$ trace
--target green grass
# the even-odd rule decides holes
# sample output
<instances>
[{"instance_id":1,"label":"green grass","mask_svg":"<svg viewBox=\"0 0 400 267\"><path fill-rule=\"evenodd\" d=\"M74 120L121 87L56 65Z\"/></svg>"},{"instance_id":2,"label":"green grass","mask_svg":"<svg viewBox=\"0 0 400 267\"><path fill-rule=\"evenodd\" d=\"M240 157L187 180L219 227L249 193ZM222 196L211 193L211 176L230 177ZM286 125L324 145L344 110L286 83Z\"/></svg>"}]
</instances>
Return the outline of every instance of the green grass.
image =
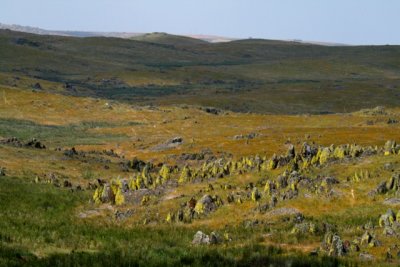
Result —
<instances>
[{"instance_id":1,"label":"green grass","mask_svg":"<svg viewBox=\"0 0 400 267\"><path fill-rule=\"evenodd\" d=\"M83 122L79 124L73 124L65 126L47 125L43 125L24 120L8 119L0 118L0 136L7 137L16 137L25 140L35 138L47 144L54 145L61 145L70 146L84 144L95 144L112 140L116 141L119 140L124 140L125 136L124 135L102 134L89 133L88 130L95 128L107 127L112 127L117 126L113 123L101 122ZM127 122L126 125L138 125L134 122Z\"/></svg>"},{"instance_id":2,"label":"green grass","mask_svg":"<svg viewBox=\"0 0 400 267\"><path fill-rule=\"evenodd\" d=\"M198 247L189 245L195 230L187 228L163 226L157 227L136 226L133 228L119 227L110 223L81 220L77 218L76 209L90 198L89 192L77 192L73 193L66 189L61 189L48 185L33 184L20 178L12 177L3 177L0 181L0 251L0 266L153 266L249 266L264 266L270 264L282 265L290 263L294 266L338 266L338 260L328 258L310 257L296 253L288 253L280 249L257 244L249 235L256 236L259 232L252 230L240 229L232 230L240 240L247 240L244 246L202 246Z\"/></svg>"}]
</instances>

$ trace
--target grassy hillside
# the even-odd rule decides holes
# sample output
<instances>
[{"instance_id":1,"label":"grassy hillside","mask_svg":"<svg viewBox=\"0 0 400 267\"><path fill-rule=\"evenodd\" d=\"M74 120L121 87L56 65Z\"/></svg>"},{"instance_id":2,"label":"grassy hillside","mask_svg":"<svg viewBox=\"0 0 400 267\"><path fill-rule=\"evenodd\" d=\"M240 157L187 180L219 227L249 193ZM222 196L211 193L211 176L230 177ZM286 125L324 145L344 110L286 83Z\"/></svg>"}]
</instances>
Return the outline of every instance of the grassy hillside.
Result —
<instances>
[{"instance_id":1,"label":"grassy hillside","mask_svg":"<svg viewBox=\"0 0 400 267\"><path fill-rule=\"evenodd\" d=\"M379 109L332 115L266 115L225 112L215 115L191 106L171 106L143 107L97 99L1 87L0 124L0 141L15 136L20 142L0 142L0 169L5 171L5 176L0 176L0 266L107 266L111 265L130 266L156 265L177 266L185 265L204 266L264 266L269 264L299 266L351 266L357 265L397 266L396 236L384 235L378 218L390 208L397 212L397 207L384 202L386 198L396 198L396 193L392 191L371 196L370 192L397 172L400 166L398 153L385 156L382 148L387 140L398 138L400 115L399 109ZM275 155L286 155L289 145L293 144L299 157L303 142L327 147L334 145L358 143L353 148L362 153L337 159L333 158L308 166L301 164L298 173L313 186L289 185L277 191L278 201L275 206L271 206L272 197L266 187L269 182L275 183L284 172L292 169L291 163L271 169L259 168L247 164L256 164L256 154L267 163ZM96 190L102 188L97 179L115 185L124 180L131 181L144 173L131 166L134 158L145 161L150 167L153 184L137 190L131 186L123 202L96 202ZM206 194L220 197L223 203L210 213L195 216L189 221L179 221L178 211L193 199L198 201ZM192 173L206 164L219 164L227 161L240 163L237 171L220 176L216 174L205 178L180 181L186 165L192 169ZM330 232L338 234L344 243L360 239L366 231L373 235L373 242L358 245L359 251L349 249L344 256L337 257L324 247L324 241ZM212 245L193 245L191 241L199 229L209 235L214 230L220 237L219 243ZM175 168L168 183L155 185L155 181L163 163ZM46 145L45 150L25 145L33 137ZM184 141L168 148L166 142L179 136ZM326 177L333 177L338 183L328 184ZM254 187L260 194L253 198ZM365 261L360 254L373 258ZM291 190L298 193L289 198Z\"/></svg>"},{"instance_id":2,"label":"grassy hillside","mask_svg":"<svg viewBox=\"0 0 400 267\"><path fill-rule=\"evenodd\" d=\"M330 47L278 41L260 40L245 40L212 44L189 38L162 34L152 34L141 37L141 41L102 37L78 38L34 35L0 30L0 84L13 87L32 89L36 83L40 83L40 90L71 95L96 97L118 100L138 104L184 104L212 106L235 111L269 113L279 114L348 112L380 105L395 106L399 103L400 87L399 70L400 47L394 46Z\"/></svg>"}]
</instances>

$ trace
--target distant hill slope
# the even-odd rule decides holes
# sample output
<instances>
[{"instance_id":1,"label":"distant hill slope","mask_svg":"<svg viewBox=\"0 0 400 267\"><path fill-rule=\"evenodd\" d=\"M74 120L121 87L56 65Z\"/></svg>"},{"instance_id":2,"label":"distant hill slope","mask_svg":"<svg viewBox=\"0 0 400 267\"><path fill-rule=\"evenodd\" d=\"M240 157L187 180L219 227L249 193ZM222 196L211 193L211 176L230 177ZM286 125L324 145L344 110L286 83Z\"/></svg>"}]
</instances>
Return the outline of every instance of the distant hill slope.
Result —
<instances>
[{"instance_id":1,"label":"distant hill slope","mask_svg":"<svg viewBox=\"0 0 400 267\"><path fill-rule=\"evenodd\" d=\"M0 29L0 85L82 96L90 96L118 100L138 104L185 104L211 106L243 112L280 113L317 113L346 112L383 105L390 106L400 106L400 46L348 46L332 47L291 42L252 39L214 44L184 37L165 35L151 35L146 38L150 41L100 37L80 38L61 36L37 35ZM178 45L184 41L185 46Z\"/></svg>"},{"instance_id":2,"label":"distant hill slope","mask_svg":"<svg viewBox=\"0 0 400 267\"><path fill-rule=\"evenodd\" d=\"M141 40L145 41L149 39L154 39L157 34L162 36L162 33L148 33L126 32L103 32L81 31L61 31L47 30L35 27L16 25L12 25L0 23L0 29L9 30L28 33L44 35L56 35L60 36L81 37L105 37L128 38L133 38L141 36ZM220 36L204 35L185 35L179 36L175 35L176 38L182 37L183 38L185 37L213 43L222 42L226 42L231 41L236 39L225 37Z\"/></svg>"},{"instance_id":3,"label":"distant hill slope","mask_svg":"<svg viewBox=\"0 0 400 267\"><path fill-rule=\"evenodd\" d=\"M150 33L142 35L140 35L130 38L132 40L148 42L164 44L171 45L190 45L203 44L207 42L205 41L189 37L176 35L168 34L166 33L156 32L154 33Z\"/></svg>"}]
</instances>

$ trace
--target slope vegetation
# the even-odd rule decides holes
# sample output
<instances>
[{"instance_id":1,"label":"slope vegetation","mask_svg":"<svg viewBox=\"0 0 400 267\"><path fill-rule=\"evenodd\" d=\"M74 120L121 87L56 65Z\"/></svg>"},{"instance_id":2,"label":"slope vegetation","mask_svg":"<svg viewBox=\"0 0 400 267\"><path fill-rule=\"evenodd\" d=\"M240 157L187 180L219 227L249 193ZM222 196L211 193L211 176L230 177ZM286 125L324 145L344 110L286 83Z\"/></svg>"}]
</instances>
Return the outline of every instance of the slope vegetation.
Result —
<instances>
[{"instance_id":1,"label":"slope vegetation","mask_svg":"<svg viewBox=\"0 0 400 267\"><path fill-rule=\"evenodd\" d=\"M5 30L0 30L0 84L17 88L32 89L78 96L86 96L123 101L128 103L169 105L174 104L184 104L210 106L236 111L280 114L349 112L381 105L390 107L398 105L400 92L399 68L400 48L396 46L330 47L289 42L262 40L245 40L212 44L189 38L160 34L152 34L142 37L141 41L103 37L81 38L35 35Z\"/></svg>"}]
</instances>

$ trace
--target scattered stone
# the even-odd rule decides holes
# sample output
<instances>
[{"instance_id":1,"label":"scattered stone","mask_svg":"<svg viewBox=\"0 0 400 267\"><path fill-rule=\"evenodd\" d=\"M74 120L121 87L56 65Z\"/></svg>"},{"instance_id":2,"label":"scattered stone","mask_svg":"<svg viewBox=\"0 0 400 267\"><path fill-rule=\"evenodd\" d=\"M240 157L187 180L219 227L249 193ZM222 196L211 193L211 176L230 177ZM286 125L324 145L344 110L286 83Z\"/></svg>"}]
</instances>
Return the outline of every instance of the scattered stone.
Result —
<instances>
[{"instance_id":1,"label":"scattered stone","mask_svg":"<svg viewBox=\"0 0 400 267\"><path fill-rule=\"evenodd\" d=\"M39 141L38 141L34 138L32 139L25 144L25 146L39 149L44 149L47 147Z\"/></svg>"},{"instance_id":2,"label":"scattered stone","mask_svg":"<svg viewBox=\"0 0 400 267\"><path fill-rule=\"evenodd\" d=\"M71 188L72 187L72 183L67 180L64 180L63 185L63 187L67 188Z\"/></svg>"},{"instance_id":3,"label":"scattered stone","mask_svg":"<svg viewBox=\"0 0 400 267\"><path fill-rule=\"evenodd\" d=\"M216 196L204 195L196 204L194 209L197 214L207 214L214 211L220 206L223 204L222 201L222 199L218 196Z\"/></svg>"},{"instance_id":4,"label":"scattered stone","mask_svg":"<svg viewBox=\"0 0 400 267\"><path fill-rule=\"evenodd\" d=\"M394 164L392 163L385 163L383 169L389 171L394 171Z\"/></svg>"},{"instance_id":5,"label":"scattered stone","mask_svg":"<svg viewBox=\"0 0 400 267\"><path fill-rule=\"evenodd\" d=\"M160 151L175 148L183 144L184 141L182 137L175 137L171 139L162 144L157 145L152 148L153 151Z\"/></svg>"},{"instance_id":6,"label":"scattered stone","mask_svg":"<svg viewBox=\"0 0 400 267\"><path fill-rule=\"evenodd\" d=\"M34 84L33 87L34 89L41 90L42 88L41 84L38 82Z\"/></svg>"},{"instance_id":7,"label":"scattered stone","mask_svg":"<svg viewBox=\"0 0 400 267\"><path fill-rule=\"evenodd\" d=\"M269 205L267 204L263 204L257 203L257 208L256 206L255 211L259 212L260 213L264 213L269 209Z\"/></svg>"},{"instance_id":8,"label":"scattered stone","mask_svg":"<svg viewBox=\"0 0 400 267\"><path fill-rule=\"evenodd\" d=\"M25 143L22 142L22 141L15 137L11 137L13 138L9 138L0 140L0 144L11 145L11 146L20 147L24 147L22 146L28 147L40 149L44 149L47 147L39 141L34 138L33 138L29 141Z\"/></svg>"},{"instance_id":9,"label":"scattered stone","mask_svg":"<svg viewBox=\"0 0 400 267\"><path fill-rule=\"evenodd\" d=\"M182 153L179 158L179 160L186 161L190 160L194 161L198 161L208 159L208 160L212 158L215 159L212 152L211 151L206 149L198 153Z\"/></svg>"},{"instance_id":10,"label":"scattered stone","mask_svg":"<svg viewBox=\"0 0 400 267\"><path fill-rule=\"evenodd\" d=\"M395 119L391 118L390 117L387 121L387 124L395 124L399 123L399 121Z\"/></svg>"},{"instance_id":11,"label":"scattered stone","mask_svg":"<svg viewBox=\"0 0 400 267\"><path fill-rule=\"evenodd\" d=\"M400 205L400 198L386 198L383 202L383 204L394 206L396 206Z\"/></svg>"},{"instance_id":12,"label":"scattered stone","mask_svg":"<svg viewBox=\"0 0 400 267\"><path fill-rule=\"evenodd\" d=\"M130 217L134 214L134 211L129 209L126 211L121 211L117 210L114 215L115 219L120 221L123 220L124 220Z\"/></svg>"},{"instance_id":13,"label":"scattered stone","mask_svg":"<svg viewBox=\"0 0 400 267\"><path fill-rule=\"evenodd\" d=\"M250 140L255 138L259 135L258 134L253 132L254 133L244 134L246 135L240 134L241 135L236 135L232 138L235 140L240 140L245 139Z\"/></svg>"},{"instance_id":14,"label":"scattered stone","mask_svg":"<svg viewBox=\"0 0 400 267\"><path fill-rule=\"evenodd\" d=\"M371 261L375 258L370 254L365 252L363 252L359 254L359 258L364 261Z\"/></svg>"},{"instance_id":15,"label":"scattered stone","mask_svg":"<svg viewBox=\"0 0 400 267\"><path fill-rule=\"evenodd\" d=\"M390 227L396 220L396 216L394 212L390 209L388 209L388 211L379 218L379 226L381 227L388 226Z\"/></svg>"},{"instance_id":16,"label":"scattered stone","mask_svg":"<svg viewBox=\"0 0 400 267\"><path fill-rule=\"evenodd\" d=\"M210 237L210 244L217 244L222 242L221 238L220 237L217 233L213 232L211 232Z\"/></svg>"},{"instance_id":17,"label":"scattered stone","mask_svg":"<svg viewBox=\"0 0 400 267\"><path fill-rule=\"evenodd\" d=\"M88 210L84 212L80 212L78 215L79 218L83 218L82 219L91 217L100 215L101 214L99 210Z\"/></svg>"},{"instance_id":18,"label":"scattered stone","mask_svg":"<svg viewBox=\"0 0 400 267\"><path fill-rule=\"evenodd\" d=\"M334 236L333 234L332 240L331 247L329 251L329 255L332 256L343 256L345 252L344 246L342 241L340 237L339 236L335 234Z\"/></svg>"},{"instance_id":19,"label":"scattered stone","mask_svg":"<svg viewBox=\"0 0 400 267\"><path fill-rule=\"evenodd\" d=\"M71 157L76 156L74 155L78 155L78 153L74 147L73 147L70 149L63 150L65 151L63 152L64 156Z\"/></svg>"},{"instance_id":20,"label":"scattered stone","mask_svg":"<svg viewBox=\"0 0 400 267\"><path fill-rule=\"evenodd\" d=\"M284 217L287 219L296 223L299 223L303 221L304 219L304 215L298 210L294 208L278 208L266 213L267 216L276 217Z\"/></svg>"},{"instance_id":21,"label":"scattered stone","mask_svg":"<svg viewBox=\"0 0 400 267\"><path fill-rule=\"evenodd\" d=\"M303 223L299 223L295 224L295 225L291 232L293 234L305 234L309 233L312 234L316 234L319 230L316 224L315 224L311 222L301 222Z\"/></svg>"},{"instance_id":22,"label":"scattered stone","mask_svg":"<svg viewBox=\"0 0 400 267\"><path fill-rule=\"evenodd\" d=\"M400 150L400 145L397 145L396 141L392 140L388 140L385 144L384 147L384 154L386 155L397 154Z\"/></svg>"},{"instance_id":23,"label":"scattered stone","mask_svg":"<svg viewBox=\"0 0 400 267\"><path fill-rule=\"evenodd\" d=\"M257 187L254 187L251 193L251 199L256 202L257 201L261 198L261 195L258 190Z\"/></svg>"},{"instance_id":24,"label":"scattered stone","mask_svg":"<svg viewBox=\"0 0 400 267\"><path fill-rule=\"evenodd\" d=\"M263 222L258 220L259 219L254 219L252 220L247 220L243 221L243 224L246 229L253 228L259 226L263 224Z\"/></svg>"},{"instance_id":25,"label":"scattered stone","mask_svg":"<svg viewBox=\"0 0 400 267\"><path fill-rule=\"evenodd\" d=\"M219 115L222 111L219 109L211 107L204 107L200 108L200 109L207 113L215 115Z\"/></svg>"},{"instance_id":26,"label":"scattered stone","mask_svg":"<svg viewBox=\"0 0 400 267\"><path fill-rule=\"evenodd\" d=\"M135 157L135 159L134 157L130 163L130 168L131 168L139 172L142 172L146 165L149 165L146 162L139 159Z\"/></svg>"},{"instance_id":27,"label":"scattered stone","mask_svg":"<svg viewBox=\"0 0 400 267\"><path fill-rule=\"evenodd\" d=\"M207 245L211 244L210 237L202 232L200 231L198 231L194 236L193 241L192 239L192 244L197 245L201 245L205 244Z\"/></svg>"},{"instance_id":28,"label":"scattered stone","mask_svg":"<svg viewBox=\"0 0 400 267\"><path fill-rule=\"evenodd\" d=\"M387 111L386 111L385 107L381 106L378 106L372 109L363 109L358 112L362 114L362 115L369 116L374 116L387 115Z\"/></svg>"},{"instance_id":29,"label":"scattered stone","mask_svg":"<svg viewBox=\"0 0 400 267\"><path fill-rule=\"evenodd\" d=\"M388 191L387 189L387 185L386 181L384 181L380 183L376 189L375 188L376 193L380 194L384 194Z\"/></svg>"}]
</instances>

